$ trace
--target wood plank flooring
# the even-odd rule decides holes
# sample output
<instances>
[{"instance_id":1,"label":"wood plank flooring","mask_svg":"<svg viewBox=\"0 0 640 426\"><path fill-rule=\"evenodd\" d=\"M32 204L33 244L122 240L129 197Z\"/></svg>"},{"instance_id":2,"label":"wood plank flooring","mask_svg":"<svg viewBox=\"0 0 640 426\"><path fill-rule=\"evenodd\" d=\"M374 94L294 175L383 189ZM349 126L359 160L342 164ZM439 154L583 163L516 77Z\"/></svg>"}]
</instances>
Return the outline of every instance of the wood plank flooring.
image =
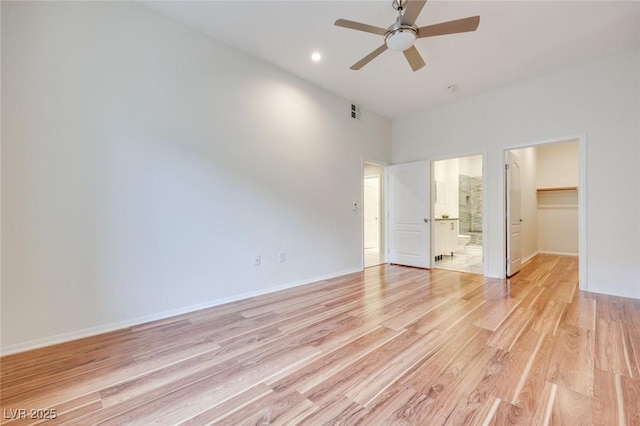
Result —
<instances>
[{"instance_id":1,"label":"wood plank flooring","mask_svg":"<svg viewBox=\"0 0 640 426\"><path fill-rule=\"evenodd\" d=\"M385 265L354 274L59 345L0 358L2 424L135 425L273 424L344 425L461 425L551 424L566 425L640 425L640 300L585 293L577 288L577 257L538 255L510 280L499 280L444 270L427 270ZM32 409L43 409L56 419L30 419Z\"/></svg>"}]
</instances>

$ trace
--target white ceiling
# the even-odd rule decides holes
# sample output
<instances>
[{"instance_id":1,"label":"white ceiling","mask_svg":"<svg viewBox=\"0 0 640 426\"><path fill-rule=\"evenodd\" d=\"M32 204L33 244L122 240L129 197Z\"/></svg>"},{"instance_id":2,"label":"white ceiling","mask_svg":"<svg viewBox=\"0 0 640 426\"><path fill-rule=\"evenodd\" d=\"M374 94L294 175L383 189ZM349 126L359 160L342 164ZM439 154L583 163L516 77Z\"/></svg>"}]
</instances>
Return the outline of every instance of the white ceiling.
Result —
<instances>
[{"instance_id":1,"label":"white ceiling","mask_svg":"<svg viewBox=\"0 0 640 426\"><path fill-rule=\"evenodd\" d=\"M333 26L335 19L343 18L386 28L394 22L397 12L391 7L391 0L329 1L235 1L150 1L143 4L161 13L209 35L252 56L263 60L389 118L511 84L599 57L640 46L640 1L485 1L429 0L415 23L420 26L476 15L481 17L479 28L474 32L420 39L415 43L427 64L414 74L401 53L388 50L359 71L349 70L350 65L384 43L381 36ZM310 56L314 50L320 51L324 59L318 63L311 62ZM459 90L451 94L446 87L456 84Z\"/></svg>"}]
</instances>

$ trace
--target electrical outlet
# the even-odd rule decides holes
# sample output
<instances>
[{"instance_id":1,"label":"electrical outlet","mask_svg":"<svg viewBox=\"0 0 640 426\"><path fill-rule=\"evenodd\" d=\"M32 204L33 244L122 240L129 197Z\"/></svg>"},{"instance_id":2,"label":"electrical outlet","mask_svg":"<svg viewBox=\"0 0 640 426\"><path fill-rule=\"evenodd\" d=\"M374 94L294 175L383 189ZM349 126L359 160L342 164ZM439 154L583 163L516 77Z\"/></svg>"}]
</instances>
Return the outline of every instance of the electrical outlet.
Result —
<instances>
[{"instance_id":1,"label":"electrical outlet","mask_svg":"<svg viewBox=\"0 0 640 426\"><path fill-rule=\"evenodd\" d=\"M254 260L254 266L260 266L261 262L261 258L260 255L255 255Z\"/></svg>"},{"instance_id":2,"label":"electrical outlet","mask_svg":"<svg viewBox=\"0 0 640 426\"><path fill-rule=\"evenodd\" d=\"M285 252L280 252L279 255L279 262L285 262L286 256Z\"/></svg>"}]
</instances>

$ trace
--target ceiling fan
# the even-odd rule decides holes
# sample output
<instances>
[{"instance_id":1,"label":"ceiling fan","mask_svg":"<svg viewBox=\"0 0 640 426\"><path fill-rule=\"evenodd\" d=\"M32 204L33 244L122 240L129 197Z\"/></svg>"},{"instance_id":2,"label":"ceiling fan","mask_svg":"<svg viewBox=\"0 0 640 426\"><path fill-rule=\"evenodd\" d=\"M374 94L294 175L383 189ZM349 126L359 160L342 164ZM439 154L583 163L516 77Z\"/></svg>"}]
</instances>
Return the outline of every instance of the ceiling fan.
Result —
<instances>
[{"instance_id":1,"label":"ceiling fan","mask_svg":"<svg viewBox=\"0 0 640 426\"><path fill-rule=\"evenodd\" d=\"M414 45L415 41L420 38L475 31L479 25L480 17L476 16L420 27L414 25L427 0L393 0L392 5L394 9L398 11L398 16L394 24L385 29L380 27L370 25L344 19L339 19L334 22L336 26L362 31L384 36L384 44L351 66L351 70L358 70L388 49L402 51L409 64L414 72L423 67L425 63L422 57Z\"/></svg>"}]
</instances>

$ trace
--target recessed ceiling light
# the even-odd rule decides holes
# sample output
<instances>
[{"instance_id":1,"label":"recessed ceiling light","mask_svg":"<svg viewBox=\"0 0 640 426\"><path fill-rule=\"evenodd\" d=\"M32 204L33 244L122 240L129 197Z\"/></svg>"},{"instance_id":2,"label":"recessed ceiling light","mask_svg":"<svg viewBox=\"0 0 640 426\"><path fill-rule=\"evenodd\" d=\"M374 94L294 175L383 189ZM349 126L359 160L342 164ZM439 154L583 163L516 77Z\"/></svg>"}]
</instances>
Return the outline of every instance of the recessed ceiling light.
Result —
<instances>
[{"instance_id":1,"label":"recessed ceiling light","mask_svg":"<svg viewBox=\"0 0 640 426\"><path fill-rule=\"evenodd\" d=\"M321 54L317 51L312 53L311 58L314 62L319 62L322 58Z\"/></svg>"}]
</instances>

